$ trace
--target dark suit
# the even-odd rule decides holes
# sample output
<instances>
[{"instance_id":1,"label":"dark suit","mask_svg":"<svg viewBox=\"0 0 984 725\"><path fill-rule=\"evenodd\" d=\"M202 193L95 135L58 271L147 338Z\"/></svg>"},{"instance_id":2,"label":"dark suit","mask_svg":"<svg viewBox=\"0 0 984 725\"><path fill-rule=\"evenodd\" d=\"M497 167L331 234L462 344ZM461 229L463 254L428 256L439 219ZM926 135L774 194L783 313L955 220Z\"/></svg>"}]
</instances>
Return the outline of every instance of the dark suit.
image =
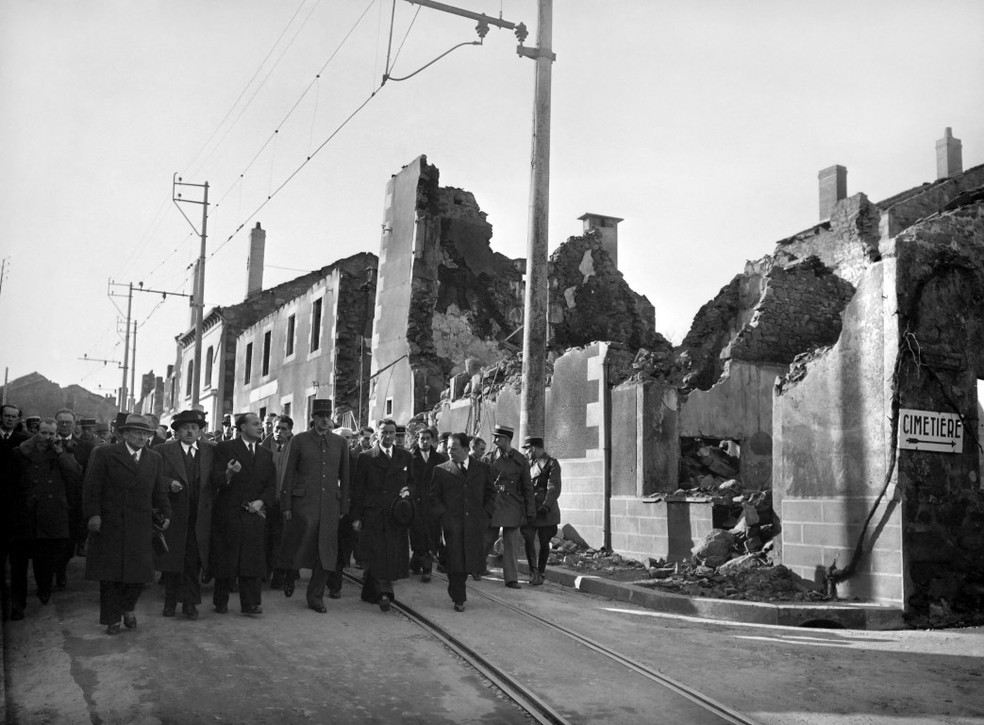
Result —
<instances>
[{"instance_id":1,"label":"dark suit","mask_svg":"<svg viewBox=\"0 0 984 725\"><path fill-rule=\"evenodd\" d=\"M11 529L11 520L10 481L13 449L32 436L15 429L8 435L0 434L0 600L2 604L3 621L7 620L9 601L9 595L7 575L7 560L9 548L9 537Z\"/></svg>"},{"instance_id":2,"label":"dark suit","mask_svg":"<svg viewBox=\"0 0 984 725\"><path fill-rule=\"evenodd\" d=\"M392 581L409 577L409 546L407 529L395 526L390 519L390 508L402 489L408 486L408 471L412 456L404 449L394 445L391 459L376 444L371 450L362 453L357 459L352 487L351 518L355 521L361 521L360 547L362 560L365 565L363 599L374 602L380 594L393 595Z\"/></svg>"},{"instance_id":3,"label":"dark suit","mask_svg":"<svg viewBox=\"0 0 984 725\"><path fill-rule=\"evenodd\" d=\"M171 510L162 475L163 461L157 453L145 448L140 451L139 463L134 461L125 442L94 448L85 476L83 491L83 510L86 521L97 515L102 519L99 533L90 533L86 563L86 578L101 581L100 624L118 624L123 612L132 610L146 582L153 579L154 571L152 537L154 533L152 515L155 508L167 519L171 519Z\"/></svg>"},{"instance_id":4,"label":"dark suit","mask_svg":"<svg viewBox=\"0 0 984 725\"><path fill-rule=\"evenodd\" d=\"M474 457L468 457L467 471L462 471L457 463L449 461L434 468L430 484L430 508L432 516L440 523L445 541L445 565L449 581L448 593L455 603L465 603L465 582L469 573L477 575L485 569L485 537L488 524L494 510L497 495L490 467Z\"/></svg>"},{"instance_id":5,"label":"dark suit","mask_svg":"<svg viewBox=\"0 0 984 725\"><path fill-rule=\"evenodd\" d=\"M432 473L435 467L448 461L448 457L431 448L425 462L422 451L418 448L413 451L410 470L410 487L415 506L415 515L410 531L410 540L412 551L410 563L411 571L419 569L426 574L430 574L433 564L433 556L437 552L441 538L440 525L431 514L429 490Z\"/></svg>"},{"instance_id":6,"label":"dark suit","mask_svg":"<svg viewBox=\"0 0 984 725\"><path fill-rule=\"evenodd\" d=\"M213 602L218 608L226 608L233 579L238 577L241 608L245 610L261 604L260 581L266 572L265 549L265 518L245 510L242 504L261 499L268 510L273 504L276 485L276 473L271 451L256 444L254 455L250 455L246 444L241 438L230 441L222 441L215 446L211 481L217 490L213 511L210 552L210 569L215 579ZM233 458L241 464L241 470L230 477L226 475L227 465Z\"/></svg>"},{"instance_id":7,"label":"dark suit","mask_svg":"<svg viewBox=\"0 0 984 725\"><path fill-rule=\"evenodd\" d=\"M202 439L197 442L197 453L190 459L180 441L168 442L154 449L163 458L163 473L172 509L171 524L164 534L169 550L155 557L155 567L164 574L165 594L165 607L173 608L177 602L196 605L200 603L200 574L204 561L208 563L213 505L215 491L211 483L214 445ZM182 484L179 493L172 490L172 480Z\"/></svg>"},{"instance_id":8,"label":"dark suit","mask_svg":"<svg viewBox=\"0 0 984 725\"><path fill-rule=\"evenodd\" d=\"M66 584L67 568L68 564L75 554L77 548L85 542L87 533L85 520L80 509L76 506L71 511L71 524L70 539L63 544L61 557L57 564L56 571L57 586L62 587ZM58 438L66 450L72 453L79 464L83 478L87 469L92 450L95 446L93 442L85 440L76 435L66 439ZM78 490L72 494L73 500L81 500L81 485L82 477L78 483Z\"/></svg>"}]
</instances>

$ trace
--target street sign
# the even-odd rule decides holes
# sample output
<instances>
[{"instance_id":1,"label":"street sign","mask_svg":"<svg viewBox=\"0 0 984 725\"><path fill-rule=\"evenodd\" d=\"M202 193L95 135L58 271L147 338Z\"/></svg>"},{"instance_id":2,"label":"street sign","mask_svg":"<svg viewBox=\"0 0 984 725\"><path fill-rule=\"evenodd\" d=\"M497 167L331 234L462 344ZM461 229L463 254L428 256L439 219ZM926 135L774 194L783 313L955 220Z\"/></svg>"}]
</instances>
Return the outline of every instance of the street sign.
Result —
<instances>
[{"instance_id":1,"label":"street sign","mask_svg":"<svg viewBox=\"0 0 984 725\"><path fill-rule=\"evenodd\" d=\"M963 449L963 423L959 415L951 413L905 409L900 409L900 415L898 448L902 449L951 453L961 453Z\"/></svg>"}]
</instances>

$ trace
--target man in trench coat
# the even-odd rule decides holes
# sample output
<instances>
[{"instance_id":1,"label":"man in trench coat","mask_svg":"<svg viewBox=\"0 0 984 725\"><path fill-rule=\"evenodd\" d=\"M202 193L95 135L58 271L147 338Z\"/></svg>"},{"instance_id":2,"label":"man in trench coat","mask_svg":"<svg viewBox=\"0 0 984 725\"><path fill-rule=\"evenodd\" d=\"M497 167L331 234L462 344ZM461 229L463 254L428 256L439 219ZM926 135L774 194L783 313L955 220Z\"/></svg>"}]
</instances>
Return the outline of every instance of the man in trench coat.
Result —
<instances>
[{"instance_id":1,"label":"man in trench coat","mask_svg":"<svg viewBox=\"0 0 984 725\"><path fill-rule=\"evenodd\" d=\"M339 564L338 528L339 520L349 510L349 454L346 440L331 431L331 401L318 399L312 404L313 429L294 435L288 446L280 502L284 523L281 550L281 558L286 569L310 568L312 572L306 592L307 606L316 612L325 613L324 592L327 584L330 599L339 599L342 582L342 568Z\"/></svg>"},{"instance_id":2,"label":"man in trench coat","mask_svg":"<svg viewBox=\"0 0 984 725\"><path fill-rule=\"evenodd\" d=\"M469 454L469 438L463 433L453 433L449 440L450 461L440 464L433 469L429 490L431 515L440 524L445 542L445 565L448 577L448 591L456 611L464 611L466 596L465 584L468 574L478 574L485 568L485 535L495 504L497 494L490 467Z\"/></svg>"},{"instance_id":3,"label":"man in trench coat","mask_svg":"<svg viewBox=\"0 0 984 725\"><path fill-rule=\"evenodd\" d=\"M202 411L188 410L177 414L171 423L177 437L153 449L163 458L163 473L172 509L171 524L165 534L168 550L155 556L155 568L163 573L165 592L163 616L173 618L178 601L182 604L182 613L190 619L198 619L197 605L201 603L201 571L204 563L208 562L214 492L211 482L214 445L201 437L207 421Z\"/></svg>"},{"instance_id":4,"label":"man in trench coat","mask_svg":"<svg viewBox=\"0 0 984 725\"><path fill-rule=\"evenodd\" d=\"M364 570L362 600L378 603L383 612L389 611L391 602L394 597L393 581L409 577L409 550L408 529L397 525L391 520L390 511L396 499L410 497L408 471L412 458L408 451L395 445L397 423L390 419L383 419L379 427L379 442L371 449L362 453L357 459L352 490L351 516L354 528L361 532L360 547Z\"/></svg>"},{"instance_id":5,"label":"man in trench coat","mask_svg":"<svg viewBox=\"0 0 984 725\"><path fill-rule=\"evenodd\" d=\"M90 534L86 562L86 578L100 581L100 624L107 625L107 634L114 635L120 633L120 619L129 630L137 626L134 609L146 582L154 580L153 539L154 532L153 516L155 509L163 518L162 527L166 529L172 516L163 476L163 462L159 455L145 446L155 431L142 415L129 414L120 429L123 442L94 448L85 474L82 506Z\"/></svg>"},{"instance_id":6,"label":"man in trench coat","mask_svg":"<svg viewBox=\"0 0 984 725\"><path fill-rule=\"evenodd\" d=\"M261 421L255 413L244 413L236 417L237 439L220 441L215 447L211 481L217 492L214 500L210 550L210 570L215 578L213 601L216 613L228 613L228 601L234 578L238 579L241 610L243 614L261 615L261 580L266 572L265 550L266 510L271 507L275 496L276 476L272 453L259 445L263 430Z\"/></svg>"}]
</instances>

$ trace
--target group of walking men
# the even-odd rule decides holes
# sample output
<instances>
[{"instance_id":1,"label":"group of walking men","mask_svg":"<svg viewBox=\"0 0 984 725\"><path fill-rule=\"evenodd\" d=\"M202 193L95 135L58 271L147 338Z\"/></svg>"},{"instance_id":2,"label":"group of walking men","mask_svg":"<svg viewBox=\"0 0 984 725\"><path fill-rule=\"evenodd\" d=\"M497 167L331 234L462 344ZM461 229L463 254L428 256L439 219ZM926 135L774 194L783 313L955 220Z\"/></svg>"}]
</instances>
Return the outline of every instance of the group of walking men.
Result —
<instances>
[{"instance_id":1,"label":"group of walking men","mask_svg":"<svg viewBox=\"0 0 984 725\"><path fill-rule=\"evenodd\" d=\"M9 424L21 416L15 406L5 406L0 421L0 445L4 474L4 512L10 512L10 537L3 537L11 559L11 619L23 619L26 604L27 561L33 559L39 599L46 604L63 559L85 538L86 578L100 581L100 621L111 635L137 626L134 610L145 584L160 570L164 587L164 615L198 619L202 584L214 578L213 603L215 613L227 614L230 593L238 591L242 613L262 614L261 589L265 579L291 597L301 568L312 571L305 593L307 607L322 614L327 611L325 600L341 597L342 572L354 554L364 568L361 598L388 612L395 595L393 583L415 572L429 582L435 564L448 574L448 592L457 612L465 610L467 577L486 574L486 560L502 530L504 585L518 589L519 539L524 539L532 586L540 584L559 519L560 465L544 451L540 437L524 441L525 457L512 447L512 429L498 426L493 432L493 451L480 459L470 449L471 438L463 433L437 435L433 429L421 428L409 450L397 441L399 426L389 418L379 422L375 442L367 451L350 444L351 430L332 431L331 401L314 400L309 430L292 435L293 420L279 415L269 430L254 412L235 416L235 438L213 442L207 439L205 414L184 410L172 419L173 439L151 447L155 429L146 417L131 413L117 427L118 443L95 446L60 441L58 420L42 420L35 436L14 436Z\"/></svg>"}]
</instances>

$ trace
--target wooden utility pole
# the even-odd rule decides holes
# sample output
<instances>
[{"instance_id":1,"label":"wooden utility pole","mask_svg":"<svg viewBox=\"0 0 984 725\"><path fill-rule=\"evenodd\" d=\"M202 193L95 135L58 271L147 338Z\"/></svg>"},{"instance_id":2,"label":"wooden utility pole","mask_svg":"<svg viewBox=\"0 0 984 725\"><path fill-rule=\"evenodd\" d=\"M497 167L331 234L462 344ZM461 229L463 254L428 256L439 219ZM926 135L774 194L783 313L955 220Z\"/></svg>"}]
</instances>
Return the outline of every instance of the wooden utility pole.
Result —
<instances>
[{"instance_id":1,"label":"wooden utility pole","mask_svg":"<svg viewBox=\"0 0 984 725\"><path fill-rule=\"evenodd\" d=\"M200 253L197 263L195 274L195 290L192 302L195 315L194 319L195 329L194 360L192 375L192 409L198 409L200 396L200 383L202 351L205 265L206 242L207 237L208 195L209 185L207 181L202 184L196 184L184 182L175 173L172 188L172 199L195 232L200 234ZM200 232L183 211L178 202L202 204L202 219ZM203 201L183 199L181 193L175 193L178 186L196 187L203 189Z\"/></svg>"},{"instance_id":2,"label":"wooden utility pole","mask_svg":"<svg viewBox=\"0 0 984 725\"><path fill-rule=\"evenodd\" d=\"M131 281L127 286L127 307L124 346L124 358L122 366L122 381L118 401L118 406L121 412L132 412L128 405L128 374L130 363L129 350L130 352L130 334L134 286ZM110 280L108 294L111 298L124 296L113 291L112 287L122 286L122 283L116 283Z\"/></svg>"}]
</instances>

